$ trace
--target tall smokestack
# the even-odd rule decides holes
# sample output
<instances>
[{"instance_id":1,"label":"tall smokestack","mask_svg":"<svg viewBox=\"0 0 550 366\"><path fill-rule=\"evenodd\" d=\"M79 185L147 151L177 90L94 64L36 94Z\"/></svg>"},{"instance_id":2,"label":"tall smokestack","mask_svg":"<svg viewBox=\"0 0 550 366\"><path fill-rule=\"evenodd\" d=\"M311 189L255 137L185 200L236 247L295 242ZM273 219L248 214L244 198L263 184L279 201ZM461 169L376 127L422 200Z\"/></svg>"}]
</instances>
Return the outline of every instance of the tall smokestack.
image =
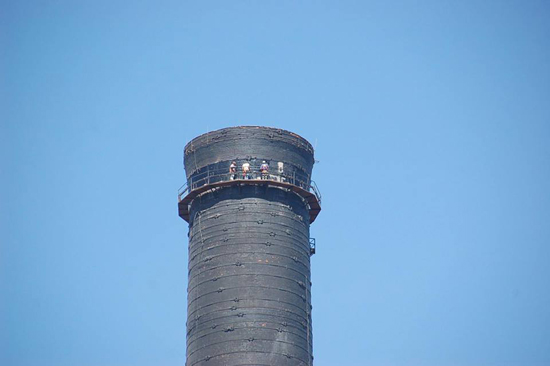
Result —
<instances>
[{"instance_id":1,"label":"tall smokestack","mask_svg":"<svg viewBox=\"0 0 550 366\"><path fill-rule=\"evenodd\" d=\"M265 127L233 127L210 132L194 139L185 146L184 156L187 184L180 192L179 215L189 223L188 301L187 336L187 366L286 365L312 365L311 288L310 257L314 252L314 242L310 239L309 227L320 211L320 197L311 180L312 169L314 162L313 148L307 140L289 131ZM242 171L245 163L250 164L250 172ZM264 161L270 171L260 172ZM235 169L231 172L230 167L234 161Z\"/></svg>"}]
</instances>

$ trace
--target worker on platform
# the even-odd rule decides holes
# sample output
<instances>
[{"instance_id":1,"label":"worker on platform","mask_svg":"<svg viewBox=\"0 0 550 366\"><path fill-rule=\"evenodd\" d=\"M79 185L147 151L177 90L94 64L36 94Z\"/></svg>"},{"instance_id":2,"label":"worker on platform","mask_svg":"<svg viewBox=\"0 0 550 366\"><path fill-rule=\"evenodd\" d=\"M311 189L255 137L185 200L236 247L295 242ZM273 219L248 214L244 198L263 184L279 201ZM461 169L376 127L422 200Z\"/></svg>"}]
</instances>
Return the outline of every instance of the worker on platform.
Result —
<instances>
[{"instance_id":1,"label":"worker on platform","mask_svg":"<svg viewBox=\"0 0 550 366\"><path fill-rule=\"evenodd\" d=\"M235 161L232 161L229 168L230 180L235 180L237 177L237 166Z\"/></svg>"},{"instance_id":2,"label":"worker on platform","mask_svg":"<svg viewBox=\"0 0 550 366\"><path fill-rule=\"evenodd\" d=\"M245 161L242 166L243 179L250 179L250 163L247 161Z\"/></svg>"},{"instance_id":3,"label":"worker on platform","mask_svg":"<svg viewBox=\"0 0 550 366\"><path fill-rule=\"evenodd\" d=\"M278 175L278 181L283 182L285 180L283 176L284 172L284 164L283 162L279 162L277 163Z\"/></svg>"},{"instance_id":4,"label":"worker on platform","mask_svg":"<svg viewBox=\"0 0 550 366\"><path fill-rule=\"evenodd\" d=\"M263 160L261 165L260 168L261 175L261 179L266 180L269 178L269 165L265 162L267 161Z\"/></svg>"}]
</instances>

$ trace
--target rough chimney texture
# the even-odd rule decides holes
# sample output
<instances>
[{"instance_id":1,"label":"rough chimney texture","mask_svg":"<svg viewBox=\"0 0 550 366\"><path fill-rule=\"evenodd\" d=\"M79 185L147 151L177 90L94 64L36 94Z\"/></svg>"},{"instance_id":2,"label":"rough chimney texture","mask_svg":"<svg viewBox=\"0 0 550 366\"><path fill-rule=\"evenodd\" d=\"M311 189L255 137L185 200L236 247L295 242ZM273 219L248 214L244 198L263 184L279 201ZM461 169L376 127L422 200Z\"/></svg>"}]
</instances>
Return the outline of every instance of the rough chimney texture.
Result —
<instances>
[{"instance_id":1,"label":"rough chimney texture","mask_svg":"<svg viewBox=\"0 0 550 366\"><path fill-rule=\"evenodd\" d=\"M310 193L311 175L314 159L312 145L301 137L286 130L263 127L231 127L199 136L185 146L184 161L187 180L187 196L180 203L180 216L189 221L188 303L187 334L187 366L207 365L211 366L260 365L312 365L311 288L310 263L311 251L309 229L310 223L320 209L316 196ZM251 172L244 177L241 166L245 162L250 163ZM260 174L260 166L264 160L269 166L269 174ZM234 177L229 173L229 165L236 161L237 171Z\"/></svg>"}]
</instances>

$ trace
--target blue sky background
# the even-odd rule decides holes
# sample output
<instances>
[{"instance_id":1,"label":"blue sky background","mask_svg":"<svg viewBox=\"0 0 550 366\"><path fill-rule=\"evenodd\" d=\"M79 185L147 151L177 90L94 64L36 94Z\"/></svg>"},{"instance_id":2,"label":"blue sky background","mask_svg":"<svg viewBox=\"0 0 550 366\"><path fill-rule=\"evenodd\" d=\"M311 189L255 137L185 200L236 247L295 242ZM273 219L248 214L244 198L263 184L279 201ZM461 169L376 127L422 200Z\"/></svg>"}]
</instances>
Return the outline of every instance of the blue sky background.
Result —
<instances>
[{"instance_id":1,"label":"blue sky background","mask_svg":"<svg viewBox=\"0 0 550 366\"><path fill-rule=\"evenodd\" d=\"M550 366L550 3L543 1L211 1L109 1L0 1L0 364L8 366L172 366L185 364L187 224L177 216L177 188L185 181L182 160L184 143L206 131L234 125L268 125L295 131L316 145L314 177L323 194L323 210L311 230L317 241L317 253L312 259L315 366Z\"/></svg>"}]
</instances>

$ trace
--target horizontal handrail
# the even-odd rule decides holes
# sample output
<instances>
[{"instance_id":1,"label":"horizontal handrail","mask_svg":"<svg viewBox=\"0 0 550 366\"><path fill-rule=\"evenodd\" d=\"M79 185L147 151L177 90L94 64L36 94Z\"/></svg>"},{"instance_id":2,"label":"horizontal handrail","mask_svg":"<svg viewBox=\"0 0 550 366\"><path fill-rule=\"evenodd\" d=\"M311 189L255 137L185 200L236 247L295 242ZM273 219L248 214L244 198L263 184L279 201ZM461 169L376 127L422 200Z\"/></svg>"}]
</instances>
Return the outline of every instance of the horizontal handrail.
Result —
<instances>
[{"instance_id":1,"label":"horizontal handrail","mask_svg":"<svg viewBox=\"0 0 550 366\"><path fill-rule=\"evenodd\" d=\"M194 174L190 177L188 181L191 186L196 185L197 182L209 177L227 174L230 174L227 168L219 169L212 169L210 166L207 170ZM276 173L271 175L278 175L286 177L293 177L293 179L297 179L305 182L309 181L309 175L299 172L292 172L292 174L287 174L277 170L271 170L271 172ZM248 177L255 179L261 176L261 165L254 165L250 164L250 169L248 173ZM235 169L235 174L239 177L244 176L244 172L240 169Z\"/></svg>"},{"instance_id":2,"label":"horizontal handrail","mask_svg":"<svg viewBox=\"0 0 550 366\"><path fill-rule=\"evenodd\" d=\"M291 175L283 174L271 174L273 173L262 174L258 172L251 172L247 174L243 174L242 172L230 173L226 171L221 174L209 174L212 172L208 171L200 174L204 176L199 179L194 178L190 180L190 186L187 182L178 189L178 200L181 201L183 196L200 187L214 183L235 180L248 180L259 181L257 180L276 181L291 184L306 190L314 194L320 205L321 201L321 194L316 184L312 179L309 183L296 177L295 173Z\"/></svg>"}]
</instances>

